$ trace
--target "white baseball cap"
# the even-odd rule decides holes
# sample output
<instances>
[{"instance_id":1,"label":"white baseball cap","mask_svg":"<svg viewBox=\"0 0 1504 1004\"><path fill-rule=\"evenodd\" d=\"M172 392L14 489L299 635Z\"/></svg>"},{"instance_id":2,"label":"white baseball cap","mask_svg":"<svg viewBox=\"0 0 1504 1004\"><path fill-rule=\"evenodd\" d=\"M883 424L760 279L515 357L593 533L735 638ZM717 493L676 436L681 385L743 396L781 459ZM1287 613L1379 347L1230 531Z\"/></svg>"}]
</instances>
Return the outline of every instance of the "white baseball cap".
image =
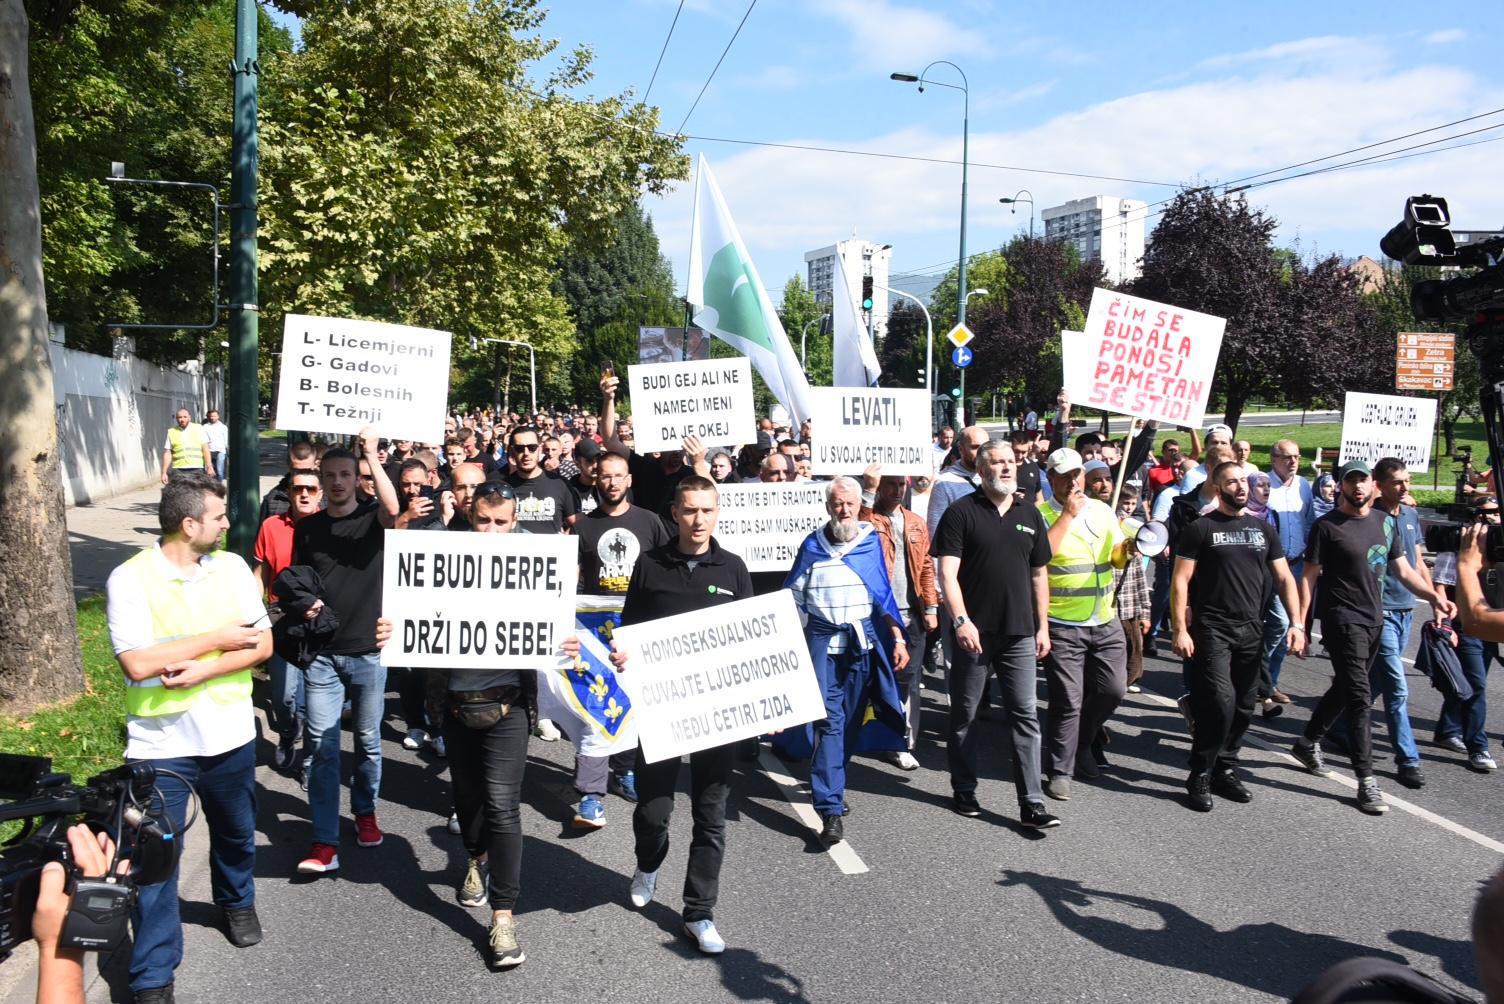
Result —
<instances>
[{"instance_id":1,"label":"white baseball cap","mask_svg":"<svg viewBox=\"0 0 1504 1004\"><path fill-rule=\"evenodd\" d=\"M1046 462L1046 470L1052 474L1062 474L1082 470L1084 466L1083 458L1079 452L1070 448L1059 448L1048 455Z\"/></svg>"},{"instance_id":2,"label":"white baseball cap","mask_svg":"<svg viewBox=\"0 0 1504 1004\"><path fill-rule=\"evenodd\" d=\"M1206 435L1209 438L1219 432L1223 434L1230 440L1233 438L1233 431L1231 427L1225 424L1219 423L1211 425L1207 430Z\"/></svg>"}]
</instances>

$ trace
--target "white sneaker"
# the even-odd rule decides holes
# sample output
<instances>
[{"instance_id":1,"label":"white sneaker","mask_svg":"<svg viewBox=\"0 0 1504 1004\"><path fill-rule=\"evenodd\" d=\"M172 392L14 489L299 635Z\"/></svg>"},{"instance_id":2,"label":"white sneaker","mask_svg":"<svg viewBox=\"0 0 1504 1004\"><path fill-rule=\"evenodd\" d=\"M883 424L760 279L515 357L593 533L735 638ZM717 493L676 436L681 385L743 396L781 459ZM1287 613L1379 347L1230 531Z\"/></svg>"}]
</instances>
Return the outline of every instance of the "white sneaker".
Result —
<instances>
[{"instance_id":1,"label":"white sneaker","mask_svg":"<svg viewBox=\"0 0 1504 1004\"><path fill-rule=\"evenodd\" d=\"M916 758L909 751L898 751L889 754L888 759L890 763L902 770L907 771L917 770L920 765Z\"/></svg>"},{"instance_id":2,"label":"white sneaker","mask_svg":"<svg viewBox=\"0 0 1504 1004\"><path fill-rule=\"evenodd\" d=\"M635 908L642 909L652 901L656 889L657 871L645 872L639 869L634 872L630 887L630 901Z\"/></svg>"},{"instance_id":3,"label":"white sneaker","mask_svg":"<svg viewBox=\"0 0 1504 1004\"><path fill-rule=\"evenodd\" d=\"M447 824L447 828L449 833L457 835L461 833L461 828L457 817L457 813L451 813Z\"/></svg>"},{"instance_id":4,"label":"white sneaker","mask_svg":"<svg viewBox=\"0 0 1504 1004\"><path fill-rule=\"evenodd\" d=\"M726 945L711 919L685 923L684 928L685 933L695 940L700 951L707 954L719 954L725 951Z\"/></svg>"},{"instance_id":5,"label":"white sneaker","mask_svg":"<svg viewBox=\"0 0 1504 1004\"><path fill-rule=\"evenodd\" d=\"M1126 689L1127 693L1136 694L1141 693L1141 687L1137 684L1131 684Z\"/></svg>"},{"instance_id":6,"label":"white sneaker","mask_svg":"<svg viewBox=\"0 0 1504 1004\"><path fill-rule=\"evenodd\" d=\"M447 758L447 749L445 741L443 737L435 734L431 739L431 746L436 755L441 758Z\"/></svg>"},{"instance_id":7,"label":"white sneaker","mask_svg":"<svg viewBox=\"0 0 1504 1004\"><path fill-rule=\"evenodd\" d=\"M1474 770L1479 771L1493 771L1497 769L1497 764L1495 760L1487 750L1474 754L1469 757L1469 767Z\"/></svg>"},{"instance_id":8,"label":"white sneaker","mask_svg":"<svg viewBox=\"0 0 1504 1004\"><path fill-rule=\"evenodd\" d=\"M561 737L562 733L552 721L547 719L539 719L537 725L534 730L534 734L543 741L550 742L558 741Z\"/></svg>"},{"instance_id":9,"label":"white sneaker","mask_svg":"<svg viewBox=\"0 0 1504 1004\"><path fill-rule=\"evenodd\" d=\"M410 750L420 750L425 744L428 738L426 733L420 729L410 729L407 733L402 742L404 748Z\"/></svg>"}]
</instances>

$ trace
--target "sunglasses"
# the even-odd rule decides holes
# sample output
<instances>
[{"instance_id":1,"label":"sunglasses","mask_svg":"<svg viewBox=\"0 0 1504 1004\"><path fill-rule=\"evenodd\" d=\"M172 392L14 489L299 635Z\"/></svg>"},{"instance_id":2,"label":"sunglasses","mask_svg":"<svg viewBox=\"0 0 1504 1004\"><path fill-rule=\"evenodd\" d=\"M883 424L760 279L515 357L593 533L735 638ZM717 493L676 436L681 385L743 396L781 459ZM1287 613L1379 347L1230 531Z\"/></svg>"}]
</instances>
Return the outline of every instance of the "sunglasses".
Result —
<instances>
[{"instance_id":1,"label":"sunglasses","mask_svg":"<svg viewBox=\"0 0 1504 1004\"><path fill-rule=\"evenodd\" d=\"M485 482L476 489L474 499L478 501L482 499L497 497L503 500L513 500L516 496L513 486L503 482Z\"/></svg>"},{"instance_id":2,"label":"sunglasses","mask_svg":"<svg viewBox=\"0 0 1504 1004\"><path fill-rule=\"evenodd\" d=\"M536 443L529 444L525 443L520 444L513 444L509 447L509 451L515 453L525 452L530 453L537 452L542 444Z\"/></svg>"},{"instance_id":3,"label":"sunglasses","mask_svg":"<svg viewBox=\"0 0 1504 1004\"><path fill-rule=\"evenodd\" d=\"M315 486L291 486L288 491L292 494L316 494L320 489ZM372 478L369 474L361 476L363 480L371 480Z\"/></svg>"}]
</instances>

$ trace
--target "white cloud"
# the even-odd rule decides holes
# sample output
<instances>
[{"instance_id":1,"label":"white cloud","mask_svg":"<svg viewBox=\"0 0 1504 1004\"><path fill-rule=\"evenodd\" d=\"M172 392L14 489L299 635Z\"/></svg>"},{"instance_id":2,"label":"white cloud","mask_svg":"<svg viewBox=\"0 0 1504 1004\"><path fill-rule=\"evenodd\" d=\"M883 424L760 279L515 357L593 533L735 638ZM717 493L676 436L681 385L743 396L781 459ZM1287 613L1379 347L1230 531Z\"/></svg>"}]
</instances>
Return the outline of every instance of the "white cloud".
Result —
<instances>
[{"instance_id":1,"label":"white cloud","mask_svg":"<svg viewBox=\"0 0 1504 1004\"><path fill-rule=\"evenodd\" d=\"M1035 211L1081 196L1110 193L1154 201L1174 194L1168 189L985 168L982 163L1012 164L1172 182L1225 182L1427 127L1483 110L1466 97L1491 91L1484 81L1452 66L1420 66L1396 73L1376 63L1363 73L1351 66L1246 79L1232 77L1137 93L1057 116L1035 127L1013 131L973 131L971 138L969 249L997 246L1028 225L1023 210L1013 216L995 200L1025 187L1035 196ZM802 253L852 233L895 244L894 270L909 270L955 258L961 170L953 165L852 157L794 150L706 145L705 149L766 283L776 289L790 273L803 272ZM1397 220L1406 196L1427 190L1448 196L1458 220L1485 225L1504 217L1504 194L1496 186L1496 148L1485 146L1303 179L1253 190L1247 197L1283 221L1282 240L1317 234L1323 251L1375 254L1378 238ZM797 142L959 159L959 133L918 126L901 128L859 144L811 138ZM682 283L691 203L691 186L687 186L650 207ZM1321 235L1341 235L1347 246L1338 247Z\"/></svg>"},{"instance_id":2,"label":"white cloud","mask_svg":"<svg viewBox=\"0 0 1504 1004\"><path fill-rule=\"evenodd\" d=\"M929 61L952 55L984 55L989 49L979 28L963 26L942 15L923 8L902 6L889 0L824 0L810 11L833 17L844 23L850 32L853 54L864 65L878 70L917 72Z\"/></svg>"},{"instance_id":3,"label":"white cloud","mask_svg":"<svg viewBox=\"0 0 1504 1004\"><path fill-rule=\"evenodd\" d=\"M1445 29L1432 32L1424 36L1423 42L1434 45L1450 44L1462 41L1466 36L1464 31L1460 29Z\"/></svg>"},{"instance_id":4,"label":"white cloud","mask_svg":"<svg viewBox=\"0 0 1504 1004\"><path fill-rule=\"evenodd\" d=\"M1340 36L1322 36L1284 42L1257 49L1215 56L1199 61L1197 68L1203 70L1225 70L1237 67L1264 64L1297 64L1314 65L1327 70L1343 65L1371 68L1389 63L1391 51L1377 39Z\"/></svg>"}]
</instances>

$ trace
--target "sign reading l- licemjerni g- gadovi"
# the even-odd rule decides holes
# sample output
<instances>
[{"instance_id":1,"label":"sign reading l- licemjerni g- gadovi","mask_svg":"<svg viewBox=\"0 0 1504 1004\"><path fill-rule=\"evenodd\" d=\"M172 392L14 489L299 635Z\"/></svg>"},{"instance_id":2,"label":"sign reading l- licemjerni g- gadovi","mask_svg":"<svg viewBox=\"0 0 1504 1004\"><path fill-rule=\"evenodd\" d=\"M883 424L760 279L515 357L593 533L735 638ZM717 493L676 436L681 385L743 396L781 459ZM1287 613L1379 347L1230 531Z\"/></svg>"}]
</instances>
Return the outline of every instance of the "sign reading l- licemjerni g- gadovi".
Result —
<instances>
[{"instance_id":1,"label":"sign reading l- licemjerni g- gadovi","mask_svg":"<svg viewBox=\"0 0 1504 1004\"><path fill-rule=\"evenodd\" d=\"M787 572L791 567L800 545L809 532L822 526L829 518L825 506L825 484L812 482L757 483L719 485L719 508L715 536L722 547L741 557L751 572Z\"/></svg>"},{"instance_id":2,"label":"sign reading l- licemjerni g- gadovi","mask_svg":"<svg viewBox=\"0 0 1504 1004\"><path fill-rule=\"evenodd\" d=\"M695 435L706 445L733 445L756 440L756 417L749 359L742 356L734 358L628 366L628 380L632 402L636 451L643 454L681 449L684 438Z\"/></svg>"},{"instance_id":3,"label":"sign reading l- licemjerni g- gadovi","mask_svg":"<svg viewBox=\"0 0 1504 1004\"><path fill-rule=\"evenodd\" d=\"M1386 457L1399 457L1410 470L1425 470L1429 465L1436 416L1437 402L1435 398L1426 398L1349 392L1345 395L1339 464L1351 459L1365 460L1371 464Z\"/></svg>"},{"instance_id":4,"label":"sign reading l- licemjerni g- gadovi","mask_svg":"<svg viewBox=\"0 0 1504 1004\"><path fill-rule=\"evenodd\" d=\"M285 318L275 428L348 435L372 425L383 437L431 442L442 442L449 386L451 335L442 331L369 321L288 314Z\"/></svg>"},{"instance_id":5,"label":"sign reading l- licemjerni g- gadovi","mask_svg":"<svg viewBox=\"0 0 1504 1004\"><path fill-rule=\"evenodd\" d=\"M573 537L545 534L438 533L389 529L384 536L382 614L393 622L393 634L380 653L383 665L461 669L555 669L562 657L561 643L574 631L579 542Z\"/></svg>"},{"instance_id":6,"label":"sign reading l- licemjerni g- gadovi","mask_svg":"<svg viewBox=\"0 0 1504 1004\"><path fill-rule=\"evenodd\" d=\"M831 388L813 387L811 391L812 448L811 469L814 475L856 475L872 464L879 464L884 475L933 475L930 406L925 389Z\"/></svg>"},{"instance_id":7,"label":"sign reading l- licemjerni g- gadovi","mask_svg":"<svg viewBox=\"0 0 1504 1004\"><path fill-rule=\"evenodd\" d=\"M805 724L827 714L791 592L783 591L618 628L612 641L628 658L617 680L630 697L645 761L653 762Z\"/></svg>"}]
</instances>

